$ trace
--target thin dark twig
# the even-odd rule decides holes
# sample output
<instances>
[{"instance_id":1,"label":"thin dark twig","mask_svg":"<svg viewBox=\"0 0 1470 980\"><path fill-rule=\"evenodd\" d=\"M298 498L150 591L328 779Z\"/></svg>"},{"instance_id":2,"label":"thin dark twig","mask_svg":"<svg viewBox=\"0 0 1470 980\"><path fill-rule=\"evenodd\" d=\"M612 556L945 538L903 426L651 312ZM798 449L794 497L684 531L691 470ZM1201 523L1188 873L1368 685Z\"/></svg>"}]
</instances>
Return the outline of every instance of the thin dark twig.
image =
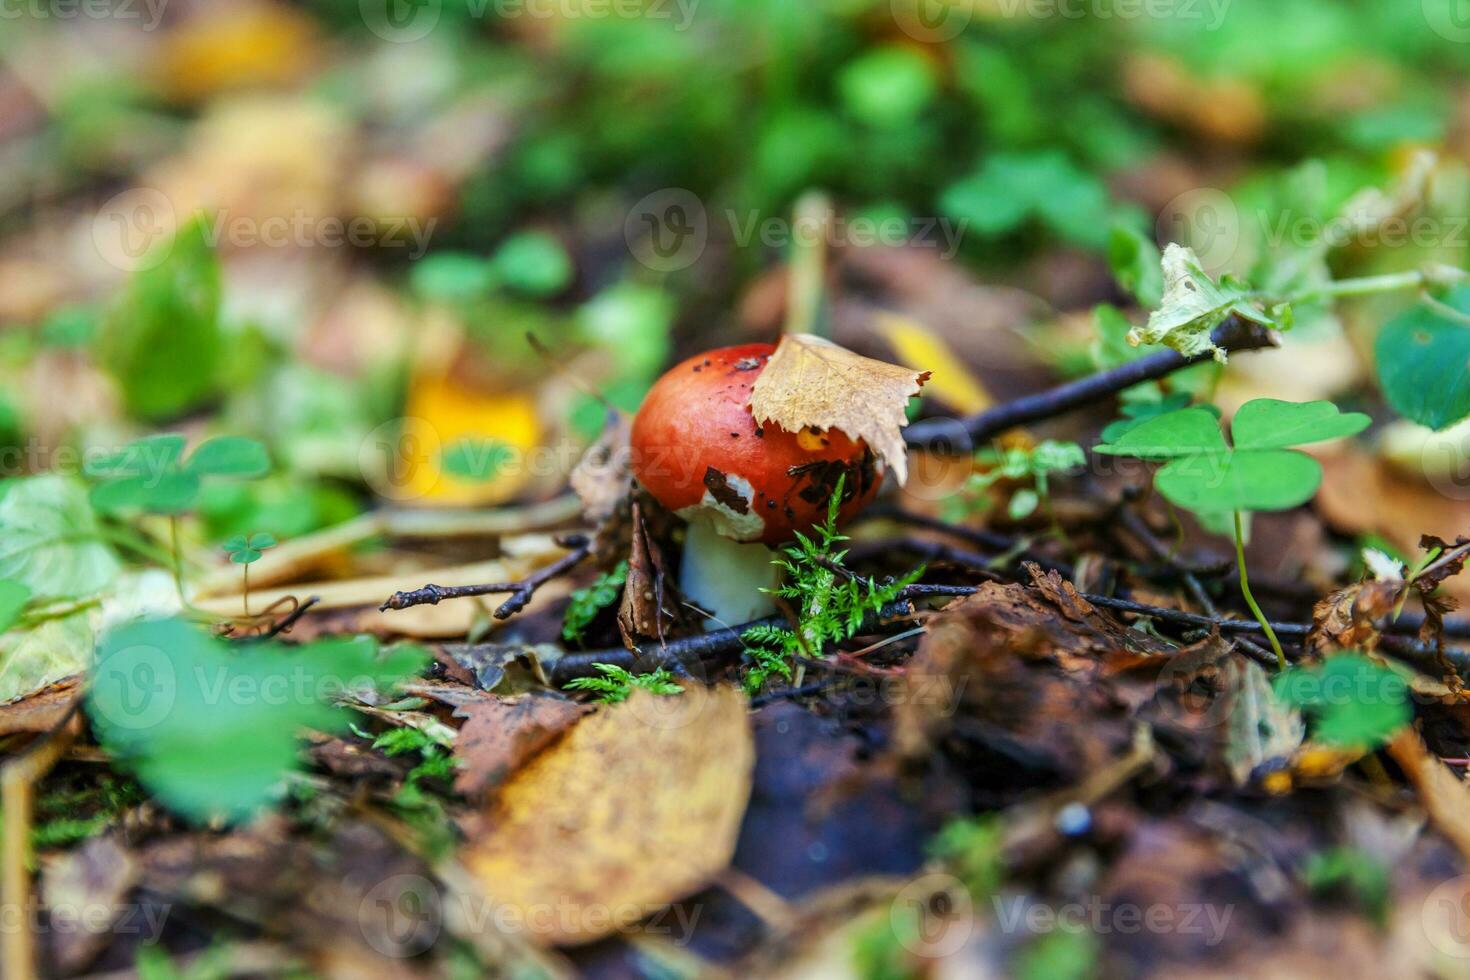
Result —
<instances>
[{"instance_id":1,"label":"thin dark twig","mask_svg":"<svg viewBox=\"0 0 1470 980\"><path fill-rule=\"evenodd\" d=\"M403 609L425 604L436 605L442 600L512 592L511 597L501 604L493 614L496 619L506 619L525 608L540 587L574 568L587 558L591 551L591 543L585 535L566 535L558 543L573 549L570 553L516 582L446 587L430 584L416 590L397 592L379 607L380 611Z\"/></svg>"},{"instance_id":2,"label":"thin dark twig","mask_svg":"<svg viewBox=\"0 0 1470 980\"><path fill-rule=\"evenodd\" d=\"M287 633L316 605L321 601L319 596L312 596L297 604L290 612L261 633L236 637L236 642L243 643L259 642L277 637L282 634Z\"/></svg>"},{"instance_id":3,"label":"thin dark twig","mask_svg":"<svg viewBox=\"0 0 1470 980\"><path fill-rule=\"evenodd\" d=\"M1120 508L1119 518L1124 529L1137 538L1155 559L1169 563L1174 561L1169 548L1156 537L1134 510L1126 506ZM1196 574L1191 570L1179 565L1178 572L1182 582L1203 611L1205 615L1213 617L1218 616L1218 611Z\"/></svg>"},{"instance_id":4,"label":"thin dark twig","mask_svg":"<svg viewBox=\"0 0 1470 980\"><path fill-rule=\"evenodd\" d=\"M904 430L907 445L926 448L945 447L961 453L969 449L954 444L966 438L972 447L1010 429L1050 418L1108 398L1139 383L1158 379L1183 368L1210 359L1208 354L1187 358L1173 351L1162 351L1032 395L1014 400L962 419L938 418L919 421ZM1215 344L1228 351L1244 351L1276 346L1271 332L1253 323L1232 318L1214 332Z\"/></svg>"}]
</instances>

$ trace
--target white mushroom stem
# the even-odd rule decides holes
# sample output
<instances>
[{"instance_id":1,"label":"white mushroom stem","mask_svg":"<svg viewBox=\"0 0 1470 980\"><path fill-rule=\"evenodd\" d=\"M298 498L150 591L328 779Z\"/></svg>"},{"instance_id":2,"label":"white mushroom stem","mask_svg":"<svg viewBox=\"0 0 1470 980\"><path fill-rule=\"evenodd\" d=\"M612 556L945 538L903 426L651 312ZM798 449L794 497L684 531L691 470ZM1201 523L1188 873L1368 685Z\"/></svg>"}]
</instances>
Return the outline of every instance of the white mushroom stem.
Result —
<instances>
[{"instance_id":1,"label":"white mushroom stem","mask_svg":"<svg viewBox=\"0 0 1470 980\"><path fill-rule=\"evenodd\" d=\"M680 587L685 597L713 614L705 623L706 630L735 626L773 614L777 608L772 596L762 590L775 588L780 584L781 571L773 562L777 553L760 542L744 543L735 541L716 532L708 521L696 518L688 526L680 572Z\"/></svg>"}]
</instances>

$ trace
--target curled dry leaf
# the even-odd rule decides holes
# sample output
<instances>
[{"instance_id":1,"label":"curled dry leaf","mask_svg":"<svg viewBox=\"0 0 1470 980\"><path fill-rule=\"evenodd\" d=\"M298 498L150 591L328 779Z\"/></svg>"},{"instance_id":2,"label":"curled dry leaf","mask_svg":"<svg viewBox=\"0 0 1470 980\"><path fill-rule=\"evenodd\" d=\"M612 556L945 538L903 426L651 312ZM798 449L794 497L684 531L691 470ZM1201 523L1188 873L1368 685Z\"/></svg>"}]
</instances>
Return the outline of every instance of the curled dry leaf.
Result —
<instances>
[{"instance_id":1,"label":"curled dry leaf","mask_svg":"<svg viewBox=\"0 0 1470 980\"><path fill-rule=\"evenodd\" d=\"M665 905L696 891L729 863L750 794L754 753L746 700L735 688L690 686L680 698L665 698L637 689L626 702L604 708L581 721L560 741L508 778L488 812L485 833L466 847L462 860L495 901L518 911L530 935L545 943L568 946L589 942L629 926ZM569 910L567 914L545 914L547 910Z\"/></svg>"},{"instance_id":2,"label":"curled dry leaf","mask_svg":"<svg viewBox=\"0 0 1470 980\"><path fill-rule=\"evenodd\" d=\"M456 740L454 755L460 770L455 781L455 791L472 796L500 782L545 748L580 719L587 708L558 694L534 692L517 698L482 698L460 707L455 714L467 718Z\"/></svg>"},{"instance_id":3,"label":"curled dry leaf","mask_svg":"<svg viewBox=\"0 0 1470 980\"><path fill-rule=\"evenodd\" d=\"M1315 604L1313 611L1313 625L1307 639L1307 648L1319 655L1341 650L1374 650L1379 642L1378 624L1393 611L1406 585L1401 581L1367 580L1335 592Z\"/></svg>"},{"instance_id":4,"label":"curled dry leaf","mask_svg":"<svg viewBox=\"0 0 1470 980\"><path fill-rule=\"evenodd\" d=\"M892 469L901 485L906 480L906 454L900 430L907 424L906 406L928 378L928 373L863 357L822 338L806 334L786 334L752 388L751 409L758 424L772 423L792 433L811 427L839 430L851 438L863 440Z\"/></svg>"}]
</instances>

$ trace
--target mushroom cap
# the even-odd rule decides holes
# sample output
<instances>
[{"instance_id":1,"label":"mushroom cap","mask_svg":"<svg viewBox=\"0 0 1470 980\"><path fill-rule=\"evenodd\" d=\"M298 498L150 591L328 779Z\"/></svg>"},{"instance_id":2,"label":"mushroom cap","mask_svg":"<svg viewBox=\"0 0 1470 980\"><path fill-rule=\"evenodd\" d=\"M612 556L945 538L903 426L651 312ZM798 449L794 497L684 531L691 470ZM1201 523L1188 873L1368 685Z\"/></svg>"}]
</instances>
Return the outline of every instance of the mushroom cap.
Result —
<instances>
[{"instance_id":1,"label":"mushroom cap","mask_svg":"<svg viewBox=\"0 0 1470 980\"><path fill-rule=\"evenodd\" d=\"M772 425L757 426L750 407L752 387L775 349L771 344L746 344L709 351L674 366L652 386L632 424L631 459L634 476L662 504L686 520L708 520L720 534L738 541L782 542L824 520L839 477L845 477L839 520L846 521L863 508L876 494L882 481L883 465L865 444L836 430L808 429L793 433Z\"/></svg>"}]
</instances>

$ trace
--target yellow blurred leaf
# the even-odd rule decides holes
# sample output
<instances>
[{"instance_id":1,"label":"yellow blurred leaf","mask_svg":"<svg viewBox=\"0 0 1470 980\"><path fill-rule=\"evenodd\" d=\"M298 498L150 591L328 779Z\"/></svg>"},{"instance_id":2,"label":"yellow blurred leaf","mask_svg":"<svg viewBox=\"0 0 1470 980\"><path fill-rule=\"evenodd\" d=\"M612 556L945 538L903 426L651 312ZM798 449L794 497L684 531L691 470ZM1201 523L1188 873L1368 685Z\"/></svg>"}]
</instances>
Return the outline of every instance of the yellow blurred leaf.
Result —
<instances>
[{"instance_id":1,"label":"yellow blurred leaf","mask_svg":"<svg viewBox=\"0 0 1470 980\"><path fill-rule=\"evenodd\" d=\"M900 363L916 370L929 370L928 392L956 411L966 415L978 413L992 406L995 401L944 338L917 320L890 313L879 313L876 319L876 328L890 346Z\"/></svg>"},{"instance_id":2,"label":"yellow blurred leaf","mask_svg":"<svg viewBox=\"0 0 1470 980\"><path fill-rule=\"evenodd\" d=\"M486 816L486 835L466 846L464 862L496 904L513 911L531 937L553 945L578 945L613 933L698 890L729 864L750 793L755 753L745 698L735 687L691 685L680 697L663 697L635 689L628 701L598 710L509 778Z\"/></svg>"},{"instance_id":3,"label":"yellow blurred leaf","mask_svg":"<svg viewBox=\"0 0 1470 980\"><path fill-rule=\"evenodd\" d=\"M168 95L186 101L200 101L232 89L294 81L310 68L314 59L315 25L307 16L293 9L265 3L233 3L208 7L207 12L184 21L163 39L157 63L160 80Z\"/></svg>"},{"instance_id":4,"label":"yellow blurred leaf","mask_svg":"<svg viewBox=\"0 0 1470 980\"><path fill-rule=\"evenodd\" d=\"M531 478L528 456L539 444L542 430L533 393L518 391L502 393L487 392L466 385L443 373L421 373L411 384L405 411L404 429L399 441L403 466L395 476L393 497L425 503L460 506L498 504L512 498ZM457 452L468 455L471 461L483 463L487 471L482 478L463 476L445 462Z\"/></svg>"}]
</instances>

